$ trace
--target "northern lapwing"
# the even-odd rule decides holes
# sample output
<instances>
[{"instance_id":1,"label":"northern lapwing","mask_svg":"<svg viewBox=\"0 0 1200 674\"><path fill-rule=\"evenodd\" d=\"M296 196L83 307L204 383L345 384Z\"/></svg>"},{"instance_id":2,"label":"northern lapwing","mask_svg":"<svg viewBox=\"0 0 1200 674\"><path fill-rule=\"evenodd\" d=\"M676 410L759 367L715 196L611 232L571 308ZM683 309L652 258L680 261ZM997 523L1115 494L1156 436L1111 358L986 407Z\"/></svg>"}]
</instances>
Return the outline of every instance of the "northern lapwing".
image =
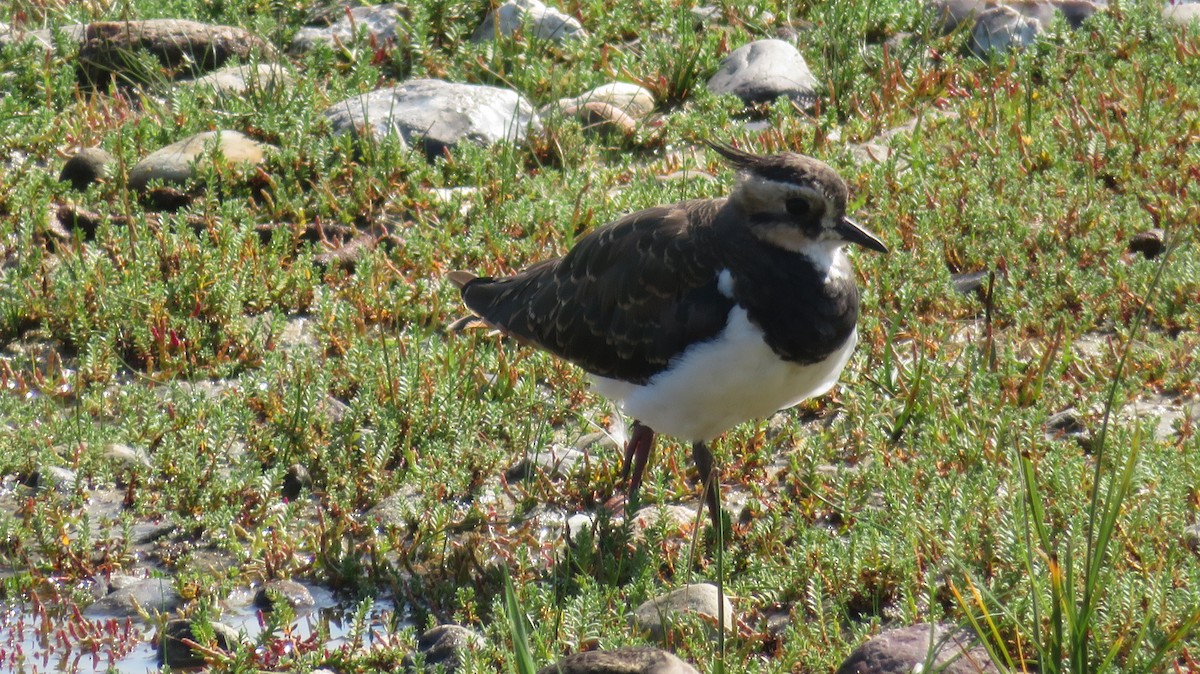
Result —
<instances>
[{"instance_id":1,"label":"northern lapwing","mask_svg":"<svg viewBox=\"0 0 1200 674\"><path fill-rule=\"evenodd\" d=\"M568 253L504 278L484 278L460 270L448 276L473 314L453 323L450 330L484 325L577 364L590 374L594 388L635 420L624 450L623 479L629 479L628 499L635 500L656 432L691 441L712 522L719 528L718 483L708 442L741 422L770 415L831 389L855 348L859 295L844 247L851 243L885 254L888 249L876 236L846 216L847 186L834 169L819 160L789 152L760 157L722 144L709 144L739 172L728 198L697 199L645 209L618 219L582 237Z\"/></svg>"}]
</instances>

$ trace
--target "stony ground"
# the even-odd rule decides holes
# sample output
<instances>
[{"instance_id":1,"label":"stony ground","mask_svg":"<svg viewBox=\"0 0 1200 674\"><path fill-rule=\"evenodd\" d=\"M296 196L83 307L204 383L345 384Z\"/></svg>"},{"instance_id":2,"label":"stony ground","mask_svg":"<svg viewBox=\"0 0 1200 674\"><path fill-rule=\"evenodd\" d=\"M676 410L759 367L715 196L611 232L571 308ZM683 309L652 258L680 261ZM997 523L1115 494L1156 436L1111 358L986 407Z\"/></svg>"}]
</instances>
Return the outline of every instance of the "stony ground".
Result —
<instances>
[{"instance_id":1,"label":"stony ground","mask_svg":"<svg viewBox=\"0 0 1200 674\"><path fill-rule=\"evenodd\" d=\"M90 3L15 3L0 19L0 275L0 670L31 672L209 666L219 671L385 671L427 665L482 672L515 666L525 646L538 666L559 659L572 671L689 671L667 648L704 671L907 671L926 659L965 673L1089 661L1097 672L1109 648L1123 672L1193 667L1197 595L1200 261L1195 251L1200 135L1197 6L968 2L706 6L518 1L493 8L441 3L306 6L245 0L216 6L150 1L122 16ZM501 274L568 249L575 237L623 213L677 199L724 194L731 174L701 141L722 140L756 151L796 150L829 160L851 184L852 210L894 249L887 258L854 260L865 301L859 351L833 395L732 432L716 447L733 527L721 555L696 527L697 494L683 447L661 446L639 510L619 512L622 422L569 365L485 335L451 338L441 328L462 311L443 275L454 268ZM1053 639L1055 619L1087 635L1082 655ZM1051 607L1092 607L1077 625ZM504 579L515 579L517 610L505 610ZM527 645L507 615L528 617Z\"/></svg>"}]
</instances>

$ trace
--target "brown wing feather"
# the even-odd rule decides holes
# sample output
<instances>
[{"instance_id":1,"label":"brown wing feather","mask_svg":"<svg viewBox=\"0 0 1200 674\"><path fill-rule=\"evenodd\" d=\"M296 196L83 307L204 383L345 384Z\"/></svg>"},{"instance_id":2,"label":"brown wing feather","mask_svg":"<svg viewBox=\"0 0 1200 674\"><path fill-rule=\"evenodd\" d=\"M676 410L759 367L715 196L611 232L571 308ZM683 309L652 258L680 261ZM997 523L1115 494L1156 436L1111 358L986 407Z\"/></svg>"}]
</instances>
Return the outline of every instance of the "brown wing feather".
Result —
<instances>
[{"instance_id":1,"label":"brown wing feather","mask_svg":"<svg viewBox=\"0 0 1200 674\"><path fill-rule=\"evenodd\" d=\"M513 276L500 279L457 277L466 305L488 323L522 341L537 345L598 375L640 382L649 379L691 343L713 338L722 330L733 302L717 290L718 250L709 240L709 224L724 200L698 200L639 211L605 226L580 239L566 256L538 263Z\"/></svg>"}]
</instances>

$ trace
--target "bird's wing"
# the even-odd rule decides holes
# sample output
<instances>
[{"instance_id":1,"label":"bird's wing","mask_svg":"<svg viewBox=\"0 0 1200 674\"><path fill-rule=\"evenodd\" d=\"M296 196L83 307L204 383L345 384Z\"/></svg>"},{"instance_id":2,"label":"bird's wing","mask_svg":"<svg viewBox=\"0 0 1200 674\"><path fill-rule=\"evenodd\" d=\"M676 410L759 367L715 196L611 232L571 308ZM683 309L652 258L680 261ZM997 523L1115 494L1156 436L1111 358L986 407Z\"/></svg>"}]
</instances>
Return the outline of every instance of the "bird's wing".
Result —
<instances>
[{"instance_id":1,"label":"bird's wing","mask_svg":"<svg viewBox=\"0 0 1200 674\"><path fill-rule=\"evenodd\" d=\"M707 238L710 223L722 200L698 200L644 210L618 220L584 236L566 256L538 263L513 276L500 279L474 279L461 275L450 280L461 285L465 304L489 325L577 364L596 375L637 382L649 379L692 343L713 339L724 327L734 300L718 291L719 251Z\"/></svg>"}]
</instances>

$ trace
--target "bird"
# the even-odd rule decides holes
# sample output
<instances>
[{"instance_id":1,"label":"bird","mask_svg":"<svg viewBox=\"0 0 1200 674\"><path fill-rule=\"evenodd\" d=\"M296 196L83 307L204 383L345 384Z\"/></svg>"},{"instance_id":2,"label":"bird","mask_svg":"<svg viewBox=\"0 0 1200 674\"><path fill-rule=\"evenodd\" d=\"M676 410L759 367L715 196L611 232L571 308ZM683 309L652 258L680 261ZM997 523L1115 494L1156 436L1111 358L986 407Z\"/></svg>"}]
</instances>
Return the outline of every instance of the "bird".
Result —
<instances>
[{"instance_id":1,"label":"bird","mask_svg":"<svg viewBox=\"0 0 1200 674\"><path fill-rule=\"evenodd\" d=\"M859 294L845 248L849 243L884 254L889 249L875 234L847 216L848 187L836 170L818 159L788 151L759 155L719 142L706 143L737 172L727 197L695 199L649 208L625 215L582 236L565 255L539 262L513 275L496 278L456 270L447 275L470 313L447 326L451 333L483 326L574 363L588 374L593 388L634 420L623 451L622 480L628 480L627 503L635 503L657 432L689 442L712 523L720 530L719 481L708 443L736 425L770 415L828 391L836 382L856 346Z\"/></svg>"}]
</instances>

